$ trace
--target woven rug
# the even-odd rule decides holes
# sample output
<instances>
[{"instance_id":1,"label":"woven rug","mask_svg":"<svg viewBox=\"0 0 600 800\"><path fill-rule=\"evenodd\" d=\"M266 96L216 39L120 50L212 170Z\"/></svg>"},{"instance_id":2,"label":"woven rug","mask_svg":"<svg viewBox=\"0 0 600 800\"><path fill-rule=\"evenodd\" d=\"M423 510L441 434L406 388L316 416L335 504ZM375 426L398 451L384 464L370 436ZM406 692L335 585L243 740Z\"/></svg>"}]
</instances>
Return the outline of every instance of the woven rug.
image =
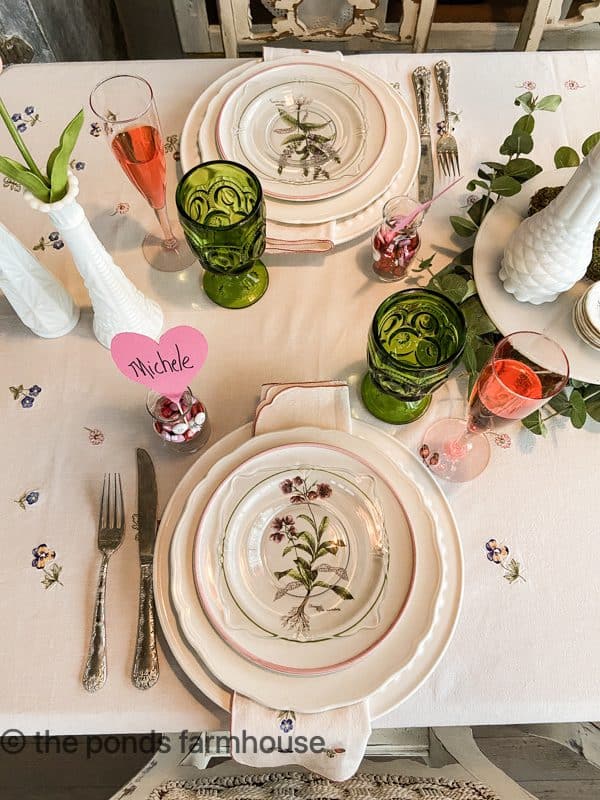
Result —
<instances>
[{"instance_id":1,"label":"woven rug","mask_svg":"<svg viewBox=\"0 0 600 800\"><path fill-rule=\"evenodd\" d=\"M407 777L385 774L359 774L342 783L336 783L314 775L295 772L267 772L247 775L203 777L192 781L169 781L154 789L147 800L205 800L209 798L221 800L330 800L499 800L498 796L484 786L462 781L440 778Z\"/></svg>"}]
</instances>

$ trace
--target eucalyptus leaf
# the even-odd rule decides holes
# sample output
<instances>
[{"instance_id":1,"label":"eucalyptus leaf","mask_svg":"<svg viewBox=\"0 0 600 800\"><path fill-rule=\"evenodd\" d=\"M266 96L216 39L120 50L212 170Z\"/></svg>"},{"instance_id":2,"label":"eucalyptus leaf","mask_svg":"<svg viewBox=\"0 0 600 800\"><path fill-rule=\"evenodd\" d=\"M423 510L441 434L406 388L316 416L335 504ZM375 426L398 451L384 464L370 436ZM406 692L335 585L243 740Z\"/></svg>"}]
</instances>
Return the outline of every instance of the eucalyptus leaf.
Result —
<instances>
[{"instance_id":1,"label":"eucalyptus leaf","mask_svg":"<svg viewBox=\"0 0 600 800\"><path fill-rule=\"evenodd\" d=\"M0 155L0 172L12 180L16 181L29 191L39 200L43 202L49 202L50 198L50 189L40 178L27 168L12 159Z\"/></svg>"},{"instance_id":2,"label":"eucalyptus leaf","mask_svg":"<svg viewBox=\"0 0 600 800\"><path fill-rule=\"evenodd\" d=\"M587 415L586 407L582 395L578 389L574 389L571 393L569 400L571 407L571 412L570 417L572 425L576 428L581 428L585 423Z\"/></svg>"},{"instance_id":3,"label":"eucalyptus leaf","mask_svg":"<svg viewBox=\"0 0 600 800\"><path fill-rule=\"evenodd\" d=\"M529 91L517 97L514 102L516 106L520 106L526 110L532 112L535 108L533 94Z\"/></svg>"},{"instance_id":4,"label":"eucalyptus leaf","mask_svg":"<svg viewBox=\"0 0 600 800\"><path fill-rule=\"evenodd\" d=\"M68 190L68 166L75 145L83 124L84 114L82 108L68 124L61 135L59 143L59 149L54 158L49 176L51 188L50 196L52 202L62 199Z\"/></svg>"},{"instance_id":5,"label":"eucalyptus leaf","mask_svg":"<svg viewBox=\"0 0 600 800\"><path fill-rule=\"evenodd\" d=\"M478 297L471 297L462 304L461 309L465 317L469 331L473 334L480 335L496 332L496 327L486 313Z\"/></svg>"},{"instance_id":6,"label":"eucalyptus leaf","mask_svg":"<svg viewBox=\"0 0 600 800\"><path fill-rule=\"evenodd\" d=\"M524 427L526 428L536 435L547 436L547 429L539 410L538 410L522 419L521 421Z\"/></svg>"},{"instance_id":7,"label":"eucalyptus leaf","mask_svg":"<svg viewBox=\"0 0 600 800\"><path fill-rule=\"evenodd\" d=\"M506 166L506 175L516 178L520 178L529 179L536 174L537 166L531 159L518 157L508 162Z\"/></svg>"},{"instance_id":8,"label":"eucalyptus leaf","mask_svg":"<svg viewBox=\"0 0 600 800\"><path fill-rule=\"evenodd\" d=\"M521 189L521 184L515 178L507 175L497 177L493 180L490 186L492 191L502 196L511 196L517 194Z\"/></svg>"},{"instance_id":9,"label":"eucalyptus leaf","mask_svg":"<svg viewBox=\"0 0 600 800\"><path fill-rule=\"evenodd\" d=\"M535 103L536 110L541 110L553 112L557 110L562 101L561 96L556 94L551 94L543 97Z\"/></svg>"},{"instance_id":10,"label":"eucalyptus leaf","mask_svg":"<svg viewBox=\"0 0 600 800\"><path fill-rule=\"evenodd\" d=\"M468 215L478 227L481 223L486 213L489 211L493 204L490 198L486 196L480 199L471 205L467 211Z\"/></svg>"},{"instance_id":11,"label":"eucalyptus leaf","mask_svg":"<svg viewBox=\"0 0 600 800\"><path fill-rule=\"evenodd\" d=\"M597 132L587 137L582 146L582 153L586 157L600 140L600 131Z\"/></svg>"},{"instance_id":12,"label":"eucalyptus leaf","mask_svg":"<svg viewBox=\"0 0 600 800\"><path fill-rule=\"evenodd\" d=\"M455 232L460 236L464 238L472 237L477 231L477 226L469 219L458 216L450 216L450 222Z\"/></svg>"},{"instance_id":13,"label":"eucalyptus leaf","mask_svg":"<svg viewBox=\"0 0 600 800\"><path fill-rule=\"evenodd\" d=\"M443 277L439 282L442 292L454 302L460 304L466 296L468 289L468 282L463 278L455 274L450 274Z\"/></svg>"},{"instance_id":14,"label":"eucalyptus leaf","mask_svg":"<svg viewBox=\"0 0 600 800\"><path fill-rule=\"evenodd\" d=\"M554 155L554 163L557 168L577 167L580 163L580 158L577 152L572 147L564 146L559 148Z\"/></svg>"},{"instance_id":15,"label":"eucalyptus leaf","mask_svg":"<svg viewBox=\"0 0 600 800\"><path fill-rule=\"evenodd\" d=\"M562 391L549 401L549 406L562 415L570 417L571 409L571 403L569 399L564 391Z\"/></svg>"},{"instance_id":16,"label":"eucalyptus leaf","mask_svg":"<svg viewBox=\"0 0 600 800\"><path fill-rule=\"evenodd\" d=\"M600 423L600 393L594 395L588 399L585 399L585 405L587 413L591 418Z\"/></svg>"},{"instance_id":17,"label":"eucalyptus leaf","mask_svg":"<svg viewBox=\"0 0 600 800\"><path fill-rule=\"evenodd\" d=\"M469 181L466 187L467 191L474 191L476 187L484 188L487 192L488 184L481 180L474 179Z\"/></svg>"},{"instance_id":18,"label":"eucalyptus leaf","mask_svg":"<svg viewBox=\"0 0 600 800\"><path fill-rule=\"evenodd\" d=\"M532 114L528 114L519 118L516 122L513 127L512 134L531 134L533 131L535 126L535 122L534 118Z\"/></svg>"},{"instance_id":19,"label":"eucalyptus leaf","mask_svg":"<svg viewBox=\"0 0 600 800\"><path fill-rule=\"evenodd\" d=\"M471 343L467 340L463 353L462 360L467 370L471 374L477 373L477 362L476 355Z\"/></svg>"},{"instance_id":20,"label":"eucalyptus leaf","mask_svg":"<svg viewBox=\"0 0 600 800\"><path fill-rule=\"evenodd\" d=\"M502 155L506 155L510 156L530 153L533 148L533 140L530 134L522 133L511 134L506 138L501 146L499 151Z\"/></svg>"}]
</instances>

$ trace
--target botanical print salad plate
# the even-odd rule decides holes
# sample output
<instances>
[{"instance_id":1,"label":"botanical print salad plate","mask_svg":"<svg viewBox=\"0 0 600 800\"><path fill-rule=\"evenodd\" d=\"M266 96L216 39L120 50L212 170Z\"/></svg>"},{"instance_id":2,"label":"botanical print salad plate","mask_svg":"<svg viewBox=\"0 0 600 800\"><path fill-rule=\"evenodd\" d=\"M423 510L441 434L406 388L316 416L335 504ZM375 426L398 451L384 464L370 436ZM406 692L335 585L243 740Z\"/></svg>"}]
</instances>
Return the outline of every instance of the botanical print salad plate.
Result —
<instances>
[{"instance_id":1,"label":"botanical print salad plate","mask_svg":"<svg viewBox=\"0 0 600 800\"><path fill-rule=\"evenodd\" d=\"M364 657L387 636L399 618L411 592L414 568L414 547L412 529L400 500L384 477L352 455L330 445L306 444L271 449L239 465L211 498L200 522L195 544L193 569L198 593L205 612L224 640L245 658L269 669L295 675L337 671ZM385 497L387 516L380 499Z\"/></svg>"},{"instance_id":2,"label":"botanical print salad plate","mask_svg":"<svg viewBox=\"0 0 600 800\"><path fill-rule=\"evenodd\" d=\"M306 64L299 79L297 65L270 64L258 73L241 82L224 101L215 128L217 146L223 157L243 163L256 172L267 196L293 202L325 199L341 194L361 182L381 159L388 136L386 114L381 102L365 81L337 67Z\"/></svg>"}]
</instances>

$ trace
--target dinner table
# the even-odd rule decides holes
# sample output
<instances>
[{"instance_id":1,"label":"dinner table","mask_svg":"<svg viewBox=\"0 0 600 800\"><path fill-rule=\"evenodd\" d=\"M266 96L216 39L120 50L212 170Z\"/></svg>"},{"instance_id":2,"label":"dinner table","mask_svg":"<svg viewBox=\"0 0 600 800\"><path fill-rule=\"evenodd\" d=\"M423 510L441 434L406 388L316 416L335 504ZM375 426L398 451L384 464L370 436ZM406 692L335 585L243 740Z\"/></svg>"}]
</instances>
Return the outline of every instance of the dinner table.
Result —
<instances>
[{"instance_id":1,"label":"dinner table","mask_svg":"<svg viewBox=\"0 0 600 800\"><path fill-rule=\"evenodd\" d=\"M58 339L38 338L19 321L5 296L0 297L1 520L0 601L0 732L15 729L27 735L48 731L54 735L225 729L229 716L189 682L159 631L160 678L150 690L140 691L130 681L138 615L139 562L136 535L136 448L146 448L156 467L160 516L176 487L199 456L173 453L153 431L142 386L125 379L93 334L89 297L64 243L48 219L24 202L22 187L7 177L0 179L0 220L60 279L82 309L80 321L71 333ZM202 331L208 342L208 359L191 386L208 411L213 444L253 419L263 384L334 380L348 382L352 416L396 438L418 459L423 430L437 418L466 416L467 376L460 366L434 396L429 412L416 423L394 426L374 419L360 401L360 382L365 371L368 328L378 306L392 291L427 284L429 273L411 268L402 280L386 284L373 273L370 235L364 235L324 253L265 253L271 284L259 303L238 311L218 307L203 294L199 262L178 273L151 270L141 252L141 238L155 223L152 209L120 170L88 105L90 90L105 77L125 72L145 77L152 86L161 122L167 162L169 209L176 220L175 187L181 175L180 135L189 111L203 91L240 61L213 58L151 61L32 64L7 67L0 77L0 95L11 114L18 114L29 149L45 159L67 120L82 107L86 118L70 164L80 186L79 199L95 232L114 260L142 293L161 304L165 328L187 324ZM536 435L515 421L490 438L493 453L488 468L474 481L462 484L440 483L459 527L464 564L462 605L455 632L437 668L410 697L372 724L378 728L565 722L600 718L598 609L600 546L597 481L600 470L600 424L589 417L581 430L558 414L547 422L547 436ZM556 112L536 114L534 159L546 170L554 170L553 155L561 145L579 149L586 136L600 129L600 53L577 51L522 53L448 53L462 179L431 206L422 225L419 259L433 258L434 273L472 243L455 235L448 216L464 214L476 192L466 188L482 162L498 160L498 149L519 115L513 99L525 92L563 97ZM89 694L82 685L99 563L96 535L99 494L106 472L121 473L127 522L123 544L111 560L107 591L108 678L102 690ZM417 65L434 66L437 54L376 53L343 57L383 78L416 110L410 75ZM7 132L1 130L0 152L15 156ZM434 97L434 122L442 117ZM445 183L436 166L438 189Z\"/></svg>"}]
</instances>

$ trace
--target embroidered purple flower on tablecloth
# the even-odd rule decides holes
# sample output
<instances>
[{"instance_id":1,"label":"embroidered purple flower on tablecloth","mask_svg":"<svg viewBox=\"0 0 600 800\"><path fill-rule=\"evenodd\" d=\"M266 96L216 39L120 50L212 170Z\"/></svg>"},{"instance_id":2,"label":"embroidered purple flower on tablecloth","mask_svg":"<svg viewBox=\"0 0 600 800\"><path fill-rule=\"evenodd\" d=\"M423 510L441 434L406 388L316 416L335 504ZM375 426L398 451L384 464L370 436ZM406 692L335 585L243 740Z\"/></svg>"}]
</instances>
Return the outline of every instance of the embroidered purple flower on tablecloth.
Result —
<instances>
[{"instance_id":1,"label":"embroidered purple flower on tablecloth","mask_svg":"<svg viewBox=\"0 0 600 800\"><path fill-rule=\"evenodd\" d=\"M521 564L513 558L509 558L509 550L508 546L501 544L495 539L492 538L487 541L485 545L486 554L489 561L502 567L503 571L503 576L511 585L518 580L525 582L525 579L521 573Z\"/></svg>"},{"instance_id":2,"label":"embroidered purple flower on tablecloth","mask_svg":"<svg viewBox=\"0 0 600 800\"><path fill-rule=\"evenodd\" d=\"M33 506L39 501L40 495L39 491L35 490L28 490L22 494L21 497L14 501L21 509L26 510L28 506Z\"/></svg>"},{"instance_id":3,"label":"embroidered purple flower on tablecloth","mask_svg":"<svg viewBox=\"0 0 600 800\"><path fill-rule=\"evenodd\" d=\"M41 393L42 389L37 385L33 385L29 390L25 391L23 384L9 387L9 390L13 396L13 399L20 401L21 406L25 409L31 408L33 405L37 396Z\"/></svg>"},{"instance_id":4,"label":"embroidered purple flower on tablecloth","mask_svg":"<svg viewBox=\"0 0 600 800\"><path fill-rule=\"evenodd\" d=\"M32 248L32 250L37 251L37 250L44 251L51 246L55 250L59 250L64 247L64 243L60 237L59 233L57 231L53 231L46 237L42 236L37 243Z\"/></svg>"},{"instance_id":5,"label":"embroidered purple flower on tablecloth","mask_svg":"<svg viewBox=\"0 0 600 800\"><path fill-rule=\"evenodd\" d=\"M100 136L101 132L101 128L99 123L95 122L92 122L90 126L90 130L89 131L90 135L96 138Z\"/></svg>"},{"instance_id":6,"label":"embroidered purple flower on tablecloth","mask_svg":"<svg viewBox=\"0 0 600 800\"><path fill-rule=\"evenodd\" d=\"M33 548L32 553L33 557L32 562L32 566L37 569L44 569L49 563L55 559L56 553L55 551L50 549L44 542L36 547Z\"/></svg>"},{"instance_id":7,"label":"embroidered purple flower on tablecloth","mask_svg":"<svg viewBox=\"0 0 600 800\"><path fill-rule=\"evenodd\" d=\"M11 119L16 126L19 133L23 133L27 131L29 127L33 127L39 120L39 115L35 111L35 106L29 105L24 108L23 113L14 113L11 115Z\"/></svg>"}]
</instances>

